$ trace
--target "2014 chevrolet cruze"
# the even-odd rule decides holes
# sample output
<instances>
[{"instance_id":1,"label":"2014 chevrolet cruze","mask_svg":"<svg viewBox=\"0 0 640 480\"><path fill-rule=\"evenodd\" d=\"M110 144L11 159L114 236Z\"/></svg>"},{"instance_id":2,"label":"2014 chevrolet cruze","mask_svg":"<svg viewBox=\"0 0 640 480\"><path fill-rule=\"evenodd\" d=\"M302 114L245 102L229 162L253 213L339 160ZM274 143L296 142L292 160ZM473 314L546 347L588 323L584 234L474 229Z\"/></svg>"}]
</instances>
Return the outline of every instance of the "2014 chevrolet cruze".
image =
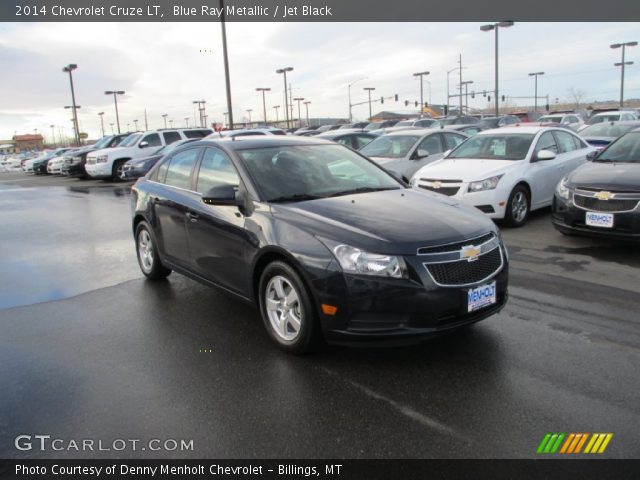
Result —
<instances>
[{"instance_id":1,"label":"2014 chevrolet cruze","mask_svg":"<svg viewBox=\"0 0 640 480\"><path fill-rule=\"evenodd\" d=\"M198 141L179 148L163 159L132 188L133 229L139 265L149 279L162 279L174 270L202 282L219 287L257 305L270 337L285 350L298 353L306 352L325 341L346 343L367 339L404 340L450 331L490 316L503 308L507 298L508 258L495 225L480 212L441 195L411 189L370 160L348 148L332 142L303 137L246 137L234 140Z\"/></svg>"}]
</instances>

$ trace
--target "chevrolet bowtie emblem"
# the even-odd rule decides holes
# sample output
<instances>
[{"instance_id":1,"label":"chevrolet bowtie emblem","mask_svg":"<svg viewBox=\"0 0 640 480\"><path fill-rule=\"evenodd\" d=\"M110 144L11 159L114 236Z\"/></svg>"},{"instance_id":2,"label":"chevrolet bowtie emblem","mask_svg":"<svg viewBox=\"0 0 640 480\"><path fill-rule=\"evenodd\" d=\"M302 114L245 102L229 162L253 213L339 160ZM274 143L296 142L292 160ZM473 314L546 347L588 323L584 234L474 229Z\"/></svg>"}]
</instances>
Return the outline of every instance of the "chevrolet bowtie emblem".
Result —
<instances>
[{"instance_id":1,"label":"chevrolet bowtie emblem","mask_svg":"<svg viewBox=\"0 0 640 480\"><path fill-rule=\"evenodd\" d=\"M460 255L461 255L461 259L465 259L469 262L476 261L481 253L481 248L471 245L462 247Z\"/></svg>"},{"instance_id":2,"label":"chevrolet bowtie emblem","mask_svg":"<svg viewBox=\"0 0 640 480\"><path fill-rule=\"evenodd\" d=\"M442 187L442 183L438 181L436 181L431 183L432 188L436 189L440 189Z\"/></svg>"},{"instance_id":3,"label":"chevrolet bowtie emblem","mask_svg":"<svg viewBox=\"0 0 640 480\"><path fill-rule=\"evenodd\" d=\"M595 194L595 197L599 199L600 200L608 200L612 198L613 198L614 195L610 192L606 191L600 191Z\"/></svg>"}]
</instances>

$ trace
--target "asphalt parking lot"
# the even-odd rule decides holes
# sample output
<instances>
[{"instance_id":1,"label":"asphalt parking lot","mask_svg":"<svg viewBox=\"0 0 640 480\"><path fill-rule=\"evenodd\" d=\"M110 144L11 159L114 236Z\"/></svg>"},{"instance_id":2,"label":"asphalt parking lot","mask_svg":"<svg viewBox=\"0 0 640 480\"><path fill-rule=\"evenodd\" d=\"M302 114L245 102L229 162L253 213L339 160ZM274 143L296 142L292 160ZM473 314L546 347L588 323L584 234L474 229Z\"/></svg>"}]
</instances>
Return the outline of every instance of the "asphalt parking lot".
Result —
<instances>
[{"instance_id":1,"label":"asphalt parking lot","mask_svg":"<svg viewBox=\"0 0 640 480\"><path fill-rule=\"evenodd\" d=\"M314 356L296 357L279 352L269 340L254 308L175 273L159 284L145 281L137 266L130 225L130 184L0 173L0 223L2 227L0 317L0 455L4 458L113 458L114 451L17 451L13 444L15 436L44 434L63 439L193 439L194 451L153 452L125 450L114 456L127 458L271 458L532 458L545 432L611 432L615 435L605 455L609 458L639 457L640 393L637 380L640 367L639 266L638 246L595 239L564 237L551 227L549 210L535 213L526 227L502 230L511 258L510 300L503 312L465 331L411 347L380 349L331 348Z\"/></svg>"}]
</instances>

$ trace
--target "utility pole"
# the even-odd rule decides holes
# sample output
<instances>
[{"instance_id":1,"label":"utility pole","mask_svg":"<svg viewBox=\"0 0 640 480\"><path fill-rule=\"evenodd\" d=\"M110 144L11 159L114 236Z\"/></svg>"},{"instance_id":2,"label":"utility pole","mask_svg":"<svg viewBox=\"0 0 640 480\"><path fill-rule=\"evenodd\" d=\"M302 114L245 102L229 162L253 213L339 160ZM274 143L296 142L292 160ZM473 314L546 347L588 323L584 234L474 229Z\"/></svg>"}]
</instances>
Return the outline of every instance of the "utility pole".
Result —
<instances>
[{"instance_id":1,"label":"utility pole","mask_svg":"<svg viewBox=\"0 0 640 480\"><path fill-rule=\"evenodd\" d=\"M463 105L462 100L462 65L461 54L459 54L459 115L462 115L462 109Z\"/></svg>"},{"instance_id":2,"label":"utility pole","mask_svg":"<svg viewBox=\"0 0 640 480\"><path fill-rule=\"evenodd\" d=\"M353 118L352 117L352 106L350 90L351 90L351 86L358 82L368 78L369 77L363 77L356 80L354 81L349 84L348 85L348 92L349 112L349 122L352 122Z\"/></svg>"},{"instance_id":3,"label":"utility pole","mask_svg":"<svg viewBox=\"0 0 640 480\"><path fill-rule=\"evenodd\" d=\"M134 120L133 120L135 128L136 133L138 130L138 120L136 119Z\"/></svg>"},{"instance_id":4,"label":"utility pole","mask_svg":"<svg viewBox=\"0 0 640 480\"><path fill-rule=\"evenodd\" d=\"M280 69L276 70L276 74L283 74L284 84L284 99L285 101L284 108L286 119L286 124L287 128L290 128L289 115L288 103L287 80L287 72L293 71L293 67L287 67Z\"/></svg>"},{"instance_id":5,"label":"utility pole","mask_svg":"<svg viewBox=\"0 0 640 480\"><path fill-rule=\"evenodd\" d=\"M300 108L301 103L299 103L305 99L301 97L297 97L292 100L299 102L298 103L298 110L299 128L303 127L302 126L301 111L301 106Z\"/></svg>"},{"instance_id":6,"label":"utility pole","mask_svg":"<svg viewBox=\"0 0 640 480\"><path fill-rule=\"evenodd\" d=\"M255 91L262 92L263 108L264 123L267 125L266 103L265 96L265 92L270 91L272 89L260 87L255 89L257 90Z\"/></svg>"},{"instance_id":7,"label":"utility pole","mask_svg":"<svg viewBox=\"0 0 640 480\"><path fill-rule=\"evenodd\" d=\"M309 101L302 102L305 104L306 112L306 125L308 128L309 124L309 104L312 102L310 101Z\"/></svg>"},{"instance_id":8,"label":"utility pole","mask_svg":"<svg viewBox=\"0 0 640 480\"><path fill-rule=\"evenodd\" d=\"M372 109L371 96L371 92L375 90L375 87L366 87L362 90L368 91L368 95L369 111L369 121L371 120L372 116Z\"/></svg>"},{"instance_id":9,"label":"utility pole","mask_svg":"<svg viewBox=\"0 0 640 480\"><path fill-rule=\"evenodd\" d=\"M280 105L276 105L272 107L275 109L276 115L276 120L275 122L277 125L278 121L278 110L280 107Z\"/></svg>"},{"instance_id":10,"label":"utility pole","mask_svg":"<svg viewBox=\"0 0 640 480\"><path fill-rule=\"evenodd\" d=\"M120 129L119 116L117 100L117 95L121 95L125 94L125 91L104 91L105 95L113 95L115 106L116 118L117 130L118 128L118 133L120 133Z\"/></svg>"},{"instance_id":11,"label":"utility pole","mask_svg":"<svg viewBox=\"0 0 640 480\"><path fill-rule=\"evenodd\" d=\"M423 76L428 75L431 73L428 71L423 71L425 72L421 72L415 73L412 75L415 77L419 77L420 79L420 117L422 117L424 109L423 85Z\"/></svg>"},{"instance_id":12,"label":"utility pole","mask_svg":"<svg viewBox=\"0 0 640 480\"><path fill-rule=\"evenodd\" d=\"M231 88L229 67L227 47L226 30L225 9L223 0L220 0L220 6L222 14L221 17L221 27L223 50L224 64L226 88L227 103L227 107L229 118L229 123L231 124L231 128L233 128L233 114L232 109Z\"/></svg>"},{"instance_id":13,"label":"utility pole","mask_svg":"<svg viewBox=\"0 0 640 480\"><path fill-rule=\"evenodd\" d=\"M77 146L80 146L80 135L77 116L77 112L75 96L73 80L72 71L78 68L77 64L70 64L64 67L63 67L62 71L69 74L70 85L72 98L73 118L73 122L75 133L75 137Z\"/></svg>"},{"instance_id":14,"label":"utility pole","mask_svg":"<svg viewBox=\"0 0 640 480\"><path fill-rule=\"evenodd\" d=\"M535 82L534 93L535 91L534 98L534 111L537 112L537 108L538 90L538 76L542 75L546 72L532 72L534 73L529 73L529 76L531 76L535 77Z\"/></svg>"},{"instance_id":15,"label":"utility pole","mask_svg":"<svg viewBox=\"0 0 640 480\"><path fill-rule=\"evenodd\" d=\"M630 61L625 62L625 51L626 47L630 47L639 45L637 41L631 41L633 42L620 43L609 45L613 49L622 48L622 61L613 65L621 67L621 75L620 98L620 107L622 110L624 103L624 89L625 69L625 65L632 65L634 62Z\"/></svg>"},{"instance_id":16,"label":"utility pole","mask_svg":"<svg viewBox=\"0 0 640 480\"><path fill-rule=\"evenodd\" d=\"M469 80L470 81L465 81L461 83L465 86L465 106L466 112L468 115L468 85L473 83L473 81Z\"/></svg>"}]
</instances>

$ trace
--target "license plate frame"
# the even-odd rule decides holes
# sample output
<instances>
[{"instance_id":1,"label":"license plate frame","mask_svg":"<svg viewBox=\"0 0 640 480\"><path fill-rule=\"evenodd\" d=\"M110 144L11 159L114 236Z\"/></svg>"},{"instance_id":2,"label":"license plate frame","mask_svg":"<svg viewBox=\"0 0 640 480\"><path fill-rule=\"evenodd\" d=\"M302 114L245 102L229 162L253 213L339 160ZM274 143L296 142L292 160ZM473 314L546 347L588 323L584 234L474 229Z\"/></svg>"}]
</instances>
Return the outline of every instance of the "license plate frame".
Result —
<instances>
[{"instance_id":1,"label":"license plate frame","mask_svg":"<svg viewBox=\"0 0 640 480\"><path fill-rule=\"evenodd\" d=\"M588 211L585 215L585 225L590 227L603 228L613 228L614 224L614 213L592 212Z\"/></svg>"},{"instance_id":2,"label":"license plate frame","mask_svg":"<svg viewBox=\"0 0 640 480\"><path fill-rule=\"evenodd\" d=\"M497 298L496 281L488 283L467 290L467 313L471 313L497 303Z\"/></svg>"}]
</instances>

